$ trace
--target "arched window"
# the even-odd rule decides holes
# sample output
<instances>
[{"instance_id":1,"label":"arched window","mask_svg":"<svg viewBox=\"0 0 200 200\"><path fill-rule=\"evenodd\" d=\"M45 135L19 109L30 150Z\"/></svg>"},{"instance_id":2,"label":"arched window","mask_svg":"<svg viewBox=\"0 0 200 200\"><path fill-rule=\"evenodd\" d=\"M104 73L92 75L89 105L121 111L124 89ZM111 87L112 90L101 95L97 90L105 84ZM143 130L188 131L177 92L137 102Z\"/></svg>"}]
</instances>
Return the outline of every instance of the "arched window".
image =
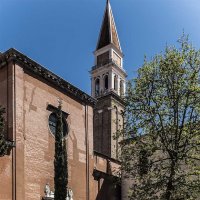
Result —
<instances>
[{"instance_id":1,"label":"arched window","mask_svg":"<svg viewBox=\"0 0 200 200\"><path fill-rule=\"evenodd\" d=\"M120 95L123 96L124 94L124 81L122 80L120 80Z\"/></svg>"},{"instance_id":2,"label":"arched window","mask_svg":"<svg viewBox=\"0 0 200 200\"><path fill-rule=\"evenodd\" d=\"M114 78L114 90L117 91L118 89L118 82L117 75L115 75Z\"/></svg>"},{"instance_id":3,"label":"arched window","mask_svg":"<svg viewBox=\"0 0 200 200\"><path fill-rule=\"evenodd\" d=\"M95 96L99 96L100 92L100 81L98 77L95 81Z\"/></svg>"},{"instance_id":4,"label":"arched window","mask_svg":"<svg viewBox=\"0 0 200 200\"><path fill-rule=\"evenodd\" d=\"M104 78L104 89L107 90L108 90L108 75L105 75Z\"/></svg>"}]
</instances>

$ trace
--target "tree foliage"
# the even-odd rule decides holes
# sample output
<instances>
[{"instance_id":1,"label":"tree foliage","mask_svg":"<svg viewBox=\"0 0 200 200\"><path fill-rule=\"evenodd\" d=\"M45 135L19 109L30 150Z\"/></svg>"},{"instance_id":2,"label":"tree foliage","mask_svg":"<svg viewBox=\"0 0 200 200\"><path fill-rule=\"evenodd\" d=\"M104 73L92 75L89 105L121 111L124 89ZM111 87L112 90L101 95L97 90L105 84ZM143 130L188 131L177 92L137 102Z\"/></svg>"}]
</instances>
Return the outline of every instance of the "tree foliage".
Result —
<instances>
[{"instance_id":1,"label":"tree foliage","mask_svg":"<svg viewBox=\"0 0 200 200\"><path fill-rule=\"evenodd\" d=\"M62 114L61 105L59 105L57 113L57 121L55 139L55 151L54 168L55 172L54 181L55 192L54 197L55 200L65 200L67 196L68 175L67 160L66 141L64 137L63 136L63 119Z\"/></svg>"},{"instance_id":2,"label":"tree foliage","mask_svg":"<svg viewBox=\"0 0 200 200\"><path fill-rule=\"evenodd\" d=\"M8 152L9 149L12 145L10 141L6 140L5 135L5 123L4 116L3 116L5 112L5 109L0 106L0 157L5 156Z\"/></svg>"},{"instance_id":3,"label":"tree foliage","mask_svg":"<svg viewBox=\"0 0 200 200\"><path fill-rule=\"evenodd\" d=\"M160 55L156 55L150 62L145 60L143 66L139 69L137 78L129 82L127 92L125 114L126 120L125 131L129 140L123 144L122 153L122 168L126 175L133 178L130 196L130 199L137 199L146 200L155 199L176 200L199 199L200 193L200 87L199 83L200 79L200 51L195 49L188 41L188 37L184 35L178 41L181 48L171 47L166 47L165 52Z\"/></svg>"}]
</instances>

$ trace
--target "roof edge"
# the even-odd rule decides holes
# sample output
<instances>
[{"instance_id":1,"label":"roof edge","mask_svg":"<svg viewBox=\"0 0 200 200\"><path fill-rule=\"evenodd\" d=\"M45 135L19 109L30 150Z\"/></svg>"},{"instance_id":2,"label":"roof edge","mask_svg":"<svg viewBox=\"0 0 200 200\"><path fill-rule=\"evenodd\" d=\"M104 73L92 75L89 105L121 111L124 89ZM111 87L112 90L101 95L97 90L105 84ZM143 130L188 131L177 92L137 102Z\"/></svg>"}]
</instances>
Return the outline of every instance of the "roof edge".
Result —
<instances>
[{"instance_id":1,"label":"roof edge","mask_svg":"<svg viewBox=\"0 0 200 200\"><path fill-rule=\"evenodd\" d=\"M121 52L121 55L122 53L123 55L121 46L118 33L117 28L115 22L114 16L113 14L111 5L109 0L106 1L106 6L104 12L103 19L102 21L100 30L97 43L95 50L95 52L105 47L104 45L103 47L99 48L99 44L101 39L101 34L103 29L104 23L105 18L108 17L109 36L109 43L114 45L119 52ZM113 21L114 29L116 34L118 46L114 44L113 38L112 27L112 23ZM107 15L106 17L106 13L107 11ZM110 44L106 45L107 46Z\"/></svg>"},{"instance_id":2,"label":"roof edge","mask_svg":"<svg viewBox=\"0 0 200 200\"><path fill-rule=\"evenodd\" d=\"M20 64L22 64L25 69L34 74L40 77L46 81L49 82L60 89L63 93L68 93L66 94L78 100L82 103L84 102L85 104L93 106L96 104L96 100L92 97L84 92L65 80L44 67L25 55L17 50L13 48L10 48L10 49L1 54L0 55L0 65L5 63L9 61L16 61Z\"/></svg>"}]
</instances>

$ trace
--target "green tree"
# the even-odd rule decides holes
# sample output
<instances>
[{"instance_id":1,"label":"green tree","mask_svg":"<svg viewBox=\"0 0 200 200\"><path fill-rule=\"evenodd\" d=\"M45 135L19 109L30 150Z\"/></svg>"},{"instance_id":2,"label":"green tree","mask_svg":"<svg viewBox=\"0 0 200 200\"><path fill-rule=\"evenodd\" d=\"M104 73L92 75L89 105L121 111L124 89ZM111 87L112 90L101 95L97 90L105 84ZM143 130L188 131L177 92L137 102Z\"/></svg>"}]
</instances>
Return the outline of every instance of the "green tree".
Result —
<instances>
[{"instance_id":1,"label":"green tree","mask_svg":"<svg viewBox=\"0 0 200 200\"><path fill-rule=\"evenodd\" d=\"M132 184L130 192L130 199L150 200L157 199L174 200L199 199L200 195L200 84L200 50L196 50L188 41L188 37L184 35L178 41L180 48L172 47L166 47L165 52L160 55L156 55L150 62L145 60L143 66L139 69L137 78L129 82L127 92L125 114L126 121L125 126L125 130L127 138L123 144L122 149L122 169L126 176L132 179Z\"/></svg>"},{"instance_id":2,"label":"green tree","mask_svg":"<svg viewBox=\"0 0 200 200\"><path fill-rule=\"evenodd\" d=\"M55 195L54 199L57 200L65 200L67 195L68 176L67 159L66 143L66 139L63 136L63 120L61 103L58 107L57 113L57 121L55 139L55 151L54 168L55 174L54 179Z\"/></svg>"},{"instance_id":3,"label":"green tree","mask_svg":"<svg viewBox=\"0 0 200 200\"><path fill-rule=\"evenodd\" d=\"M8 152L9 148L13 145L12 144L10 141L6 140L5 135L5 123L4 116L3 116L5 112L5 109L0 106L0 157L5 156Z\"/></svg>"}]
</instances>

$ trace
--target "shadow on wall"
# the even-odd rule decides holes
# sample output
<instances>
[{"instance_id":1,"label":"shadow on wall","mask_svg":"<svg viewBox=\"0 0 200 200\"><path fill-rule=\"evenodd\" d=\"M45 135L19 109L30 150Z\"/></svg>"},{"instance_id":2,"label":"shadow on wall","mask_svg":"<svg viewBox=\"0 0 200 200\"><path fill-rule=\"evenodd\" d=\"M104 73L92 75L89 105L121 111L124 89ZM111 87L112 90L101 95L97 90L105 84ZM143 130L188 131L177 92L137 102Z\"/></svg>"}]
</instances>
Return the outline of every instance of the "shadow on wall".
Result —
<instances>
[{"instance_id":1,"label":"shadow on wall","mask_svg":"<svg viewBox=\"0 0 200 200\"><path fill-rule=\"evenodd\" d=\"M83 150L78 149L77 140L76 136L75 135L73 131L70 136L70 140L71 140L73 144L73 148L72 159L69 159L69 161L73 170L71 170L71 177L73 177L73 179L71 179L71 185L72 187L76 185L77 187L72 188L74 193L75 195L76 193L76 198L85 198L84 196L85 192L85 188L83 187L83 183L86 181L85 176L85 163L80 161L80 157L79 157L81 154L85 156L86 152ZM96 200L121 200L121 186L117 184L116 183L116 179L113 179L112 173L111 166L109 161L107 161L107 168L106 173L107 177L97 180L99 185L99 191L97 195ZM80 178L81 176L81 181L77 182ZM88 158L92 160L92 157ZM99 184L102 183L101 185Z\"/></svg>"},{"instance_id":2,"label":"shadow on wall","mask_svg":"<svg viewBox=\"0 0 200 200\"><path fill-rule=\"evenodd\" d=\"M112 200L121 200L121 187L117 182L117 181L116 177L112 176L112 173L111 164L109 160L107 160L107 167L105 176L99 179L98 181L99 187L99 191L97 195L96 200L103 200L107 199Z\"/></svg>"},{"instance_id":3,"label":"shadow on wall","mask_svg":"<svg viewBox=\"0 0 200 200\"><path fill-rule=\"evenodd\" d=\"M96 198L96 200L103 200L107 199L112 200L121 200L121 187L113 182L113 180L108 179L104 179L100 189Z\"/></svg>"},{"instance_id":4,"label":"shadow on wall","mask_svg":"<svg viewBox=\"0 0 200 200\"><path fill-rule=\"evenodd\" d=\"M86 182L86 166L85 159L86 151L78 149L78 142L74 132L73 132L69 135L69 139L71 140L73 146L72 147L73 151L72 154L72 158L70 155L69 161L71 169L69 169L71 172L70 176L69 174L70 185L68 185L72 188L74 195L74 199L85 199L86 185L85 186ZM76 180L80 180L81 178L81 182Z\"/></svg>"}]
</instances>

